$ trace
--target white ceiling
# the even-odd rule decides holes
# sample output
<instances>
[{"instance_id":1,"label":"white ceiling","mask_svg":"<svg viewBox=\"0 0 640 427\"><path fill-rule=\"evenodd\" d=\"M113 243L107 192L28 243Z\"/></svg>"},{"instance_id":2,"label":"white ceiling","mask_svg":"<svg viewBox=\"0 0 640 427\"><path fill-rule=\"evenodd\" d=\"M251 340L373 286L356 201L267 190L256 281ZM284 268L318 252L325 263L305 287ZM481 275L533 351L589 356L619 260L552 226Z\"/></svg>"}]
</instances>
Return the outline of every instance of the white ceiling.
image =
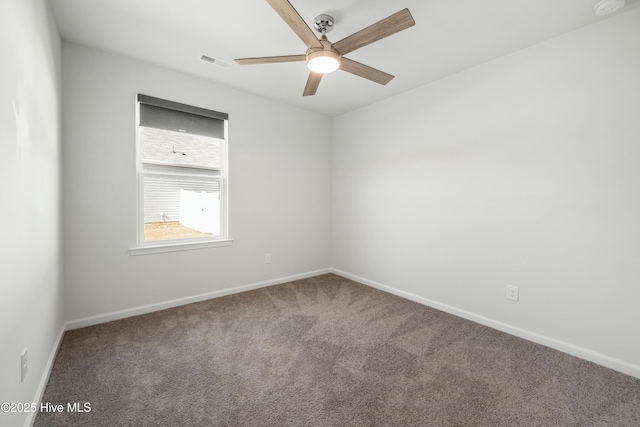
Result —
<instances>
[{"instance_id":1,"label":"white ceiling","mask_svg":"<svg viewBox=\"0 0 640 427\"><path fill-rule=\"evenodd\" d=\"M308 73L304 62L239 66L233 62L233 58L303 54L307 47L264 0L50 0L63 40L139 59L330 116L337 115L434 81L604 19L594 14L593 7L599 0L421 0L289 0L310 26L315 16L324 13L334 16L334 29L327 36L335 42L404 8L409 8L416 22L415 26L351 53L347 57L397 76L385 87L340 70L324 76L315 96L301 97ZM203 53L232 64L227 70L200 60ZM627 0L627 5L618 14L640 6L640 0Z\"/></svg>"}]
</instances>

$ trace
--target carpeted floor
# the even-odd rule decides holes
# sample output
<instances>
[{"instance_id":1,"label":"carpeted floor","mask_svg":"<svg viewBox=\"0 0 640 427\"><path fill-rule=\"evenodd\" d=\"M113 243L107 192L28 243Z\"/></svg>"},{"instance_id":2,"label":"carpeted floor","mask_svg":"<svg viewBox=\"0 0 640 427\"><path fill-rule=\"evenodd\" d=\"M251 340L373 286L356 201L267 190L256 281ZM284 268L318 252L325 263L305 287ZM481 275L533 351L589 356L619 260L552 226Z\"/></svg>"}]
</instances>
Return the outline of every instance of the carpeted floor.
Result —
<instances>
[{"instance_id":1,"label":"carpeted floor","mask_svg":"<svg viewBox=\"0 0 640 427\"><path fill-rule=\"evenodd\" d=\"M640 426L640 380L582 360L330 274L66 332L42 402L65 405L64 413L38 413L35 426L505 426ZM68 402L90 403L90 412L71 413L66 410Z\"/></svg>"}]
</instances>

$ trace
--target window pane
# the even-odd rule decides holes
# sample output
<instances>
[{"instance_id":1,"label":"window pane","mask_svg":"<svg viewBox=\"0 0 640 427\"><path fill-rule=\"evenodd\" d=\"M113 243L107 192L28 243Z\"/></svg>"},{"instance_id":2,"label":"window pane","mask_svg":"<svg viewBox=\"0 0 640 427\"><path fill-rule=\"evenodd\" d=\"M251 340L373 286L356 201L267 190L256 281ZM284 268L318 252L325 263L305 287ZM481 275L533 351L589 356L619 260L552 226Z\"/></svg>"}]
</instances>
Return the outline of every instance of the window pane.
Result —
<instances>
[{"instance_id":1,"label":"window pane","mask_svg":"<svg viewBox=\"0 0 640 427\"><path fill-rule=\"evenodd\" d=\"M226 137L228 114L138 94L137 125L137 169L139 180L138 238L140 243L158 241L199 239L209 241L222 240L228 237L226 212L227 208L226 158L227 142Z\"/></svg>"},{"instance_id":2,"label":"window pane","mask_svg":"<svg viewBox=\"0 0 640 427\"><path fill-rule=\"evenodd\" d=\"M221 235L220 182L216 179L195 179L190 177L164 176L154 176L144 175L143 180L144 204L144 240L162 240L217 236Z\"/></svg>"}]
</instances>

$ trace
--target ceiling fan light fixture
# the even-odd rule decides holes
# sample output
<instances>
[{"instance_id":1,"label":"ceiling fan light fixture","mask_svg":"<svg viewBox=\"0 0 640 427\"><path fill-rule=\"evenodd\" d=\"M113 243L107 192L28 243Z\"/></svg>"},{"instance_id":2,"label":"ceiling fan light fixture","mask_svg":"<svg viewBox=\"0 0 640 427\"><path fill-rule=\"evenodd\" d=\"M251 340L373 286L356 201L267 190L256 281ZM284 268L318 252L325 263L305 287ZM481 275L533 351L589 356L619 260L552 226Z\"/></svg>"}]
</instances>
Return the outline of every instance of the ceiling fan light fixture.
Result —
<instances>
[{"instance_id":1,"label":"ceiling fan light fixture","mask_svg":"<svg viewBox=\"0 0 640 427\"><path fill-rule=\"evenodd\" d=\"M302 95L307 96L314 95L324 74L333 72L339 69L382 85L386 85L394 76L342 56L413 26L415 22L410 12L406 8L342 39L334 45L327 39L326 34L333 28L333 18L328 15L320 15L315 18L314 27L321 35L319 39L288 0L267 0L268 3L305 44L307 48L306 55L294 55L236 59L235 62L242 65L305 61L310 72Z\"/></svg>"},{"instance_id":2,"label":"ceiling fan light fixture","mask_svg":"<svg viewBox=\"0 0 640 427\"><path fill-rule=\"evenodd\" d=\"M319 50L307 54L307 66L310 71L323 74L334 72L340 67L340 55L336 52L329 50Z\"/></svg>"},{"instance_id":3,"label":"ceiling fan light fixture","mask_svg":"<svg viewBox=\"0 0 640 427\"><path fill-rule=\"evenodd\" d=\"M312 72L323 74L334 72L340 67L340 63L341 55L332 45L330 41L326 37L324 33L319 41L322 44L323 48L310 47L306 53L306 60L308 69Z\"/></svg>"}]
</instances>

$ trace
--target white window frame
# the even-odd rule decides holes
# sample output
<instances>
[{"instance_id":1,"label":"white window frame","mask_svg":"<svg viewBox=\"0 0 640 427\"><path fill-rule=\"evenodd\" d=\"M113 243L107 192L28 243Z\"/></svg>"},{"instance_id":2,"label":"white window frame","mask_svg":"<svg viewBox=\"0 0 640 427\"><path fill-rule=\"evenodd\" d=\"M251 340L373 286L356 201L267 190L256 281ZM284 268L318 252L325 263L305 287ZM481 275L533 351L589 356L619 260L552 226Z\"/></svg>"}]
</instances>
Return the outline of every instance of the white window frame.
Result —
<instances>
[{"instance_id":1,"label":"white window frame","mask_svg":"<svg viewBox=\"0 0 640 427\"><path fill-rule=\"evenodd\" d=\"M207 177L208 180L219 182L220 208L220 235L216 236L197 237L180 239L145 241L144 236L144 177L179 177L191 179L198 179L198 175L181 174L174 169L172 173L153 172L144 170L141 153L140 120L140 103L136 98L136 149L137 203L136 223L137 237L136 245L128 249L131 255L142 255L227 246L232 245L233 239L229 237L228 175L228 119L224 119L224 136L221 140L220 155L220 175L216 177ZM202 179L207 175L201 175ZM197 169L207 169L205 168L193 168Z\"/></svg>"}]
</instances>

